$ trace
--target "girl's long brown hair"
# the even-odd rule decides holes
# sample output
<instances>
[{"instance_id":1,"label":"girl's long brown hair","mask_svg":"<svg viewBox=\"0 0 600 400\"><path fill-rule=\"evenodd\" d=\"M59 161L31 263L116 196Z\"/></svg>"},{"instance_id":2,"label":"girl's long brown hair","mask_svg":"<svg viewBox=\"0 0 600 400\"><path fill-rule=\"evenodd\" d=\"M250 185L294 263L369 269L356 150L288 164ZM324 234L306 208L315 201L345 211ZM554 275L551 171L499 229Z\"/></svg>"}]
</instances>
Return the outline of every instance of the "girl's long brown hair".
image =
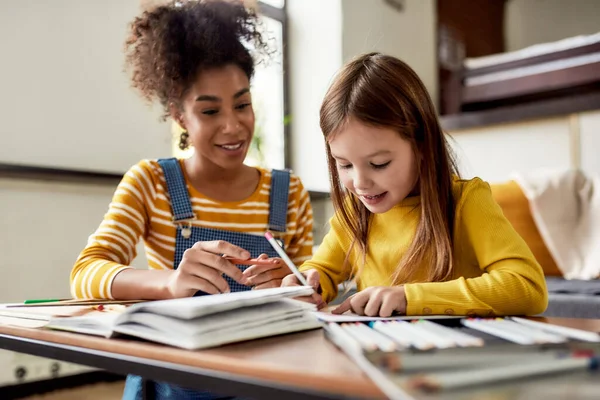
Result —
<instances>
[{"instance_id":1,"label":"girl's long brown hair","mask_svg":"<svg viewBox=\"0 0 600 400\"><path fill-rule=\"evenodd\" d=\"M427 281L444 281L450 279L453 273L452 236L454 221L455 203L452 193L452 177L459 174L447 142L437 119L436 111L424 85L415 72L405 63L393 57L377 53L369 53L356 58L343 67L326 93L320 112L320 125L325 138L334 206L343 224L353 239L345 264L346 274L357 279L363 267L349 267L348 258L356 244L365 263L371 213L360 200L346 190L340 180L335 161L331 154L329 142L351 117L370 126L393 129L403 138L411 142L417 159L418 182L421 199L421 216L412 242L391 279L393 285L410 282L416 269L420 266L428 266Z\"/></svg>"}]
</instances>

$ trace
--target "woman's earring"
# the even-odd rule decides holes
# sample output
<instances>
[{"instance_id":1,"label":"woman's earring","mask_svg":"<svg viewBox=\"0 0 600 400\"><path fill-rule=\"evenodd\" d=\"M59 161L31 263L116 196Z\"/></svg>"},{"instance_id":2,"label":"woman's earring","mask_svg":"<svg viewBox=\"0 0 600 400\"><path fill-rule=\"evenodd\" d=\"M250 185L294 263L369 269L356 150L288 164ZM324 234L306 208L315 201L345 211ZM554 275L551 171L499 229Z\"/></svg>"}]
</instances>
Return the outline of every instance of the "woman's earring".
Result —
<instances>
[{"instance_id":1,"label":"woman's earring","mask_svg":"<svg viewBox=\"0 0 600 400\"><path fill-rule=\"evenodd\" d=\"M180 135L180 137L179 146L180 150L186 150L189 146L188 140L189 136L188 132L187 131L183 131Z\"/></svg>"}]
</instances>

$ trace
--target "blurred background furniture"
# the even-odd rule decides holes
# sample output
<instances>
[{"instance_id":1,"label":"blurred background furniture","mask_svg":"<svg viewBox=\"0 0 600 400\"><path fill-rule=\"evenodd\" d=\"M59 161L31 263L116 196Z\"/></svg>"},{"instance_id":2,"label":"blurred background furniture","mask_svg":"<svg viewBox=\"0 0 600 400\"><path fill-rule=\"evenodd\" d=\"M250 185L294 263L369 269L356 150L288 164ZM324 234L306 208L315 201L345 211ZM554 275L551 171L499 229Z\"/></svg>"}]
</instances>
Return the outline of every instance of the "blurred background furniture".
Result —
<instances>
[{"instance_id":1,"label":"blurred background furniture","mask_svg":"<svg viewBox=\"0 0 600 400\"><path fill-rule=\"evenodd\" d=\"M562 274L547 248L536 226L531 214L528 201L517 183L513 181L491 185L493 196L503 210L504 214L516 230L528 244L534 255L542 267L546 276L549 294L549 305L543 316L579 318L600 318L600 280L585 281L581 280L567 280L563 278Z\"/></svg>"}]
</instances>

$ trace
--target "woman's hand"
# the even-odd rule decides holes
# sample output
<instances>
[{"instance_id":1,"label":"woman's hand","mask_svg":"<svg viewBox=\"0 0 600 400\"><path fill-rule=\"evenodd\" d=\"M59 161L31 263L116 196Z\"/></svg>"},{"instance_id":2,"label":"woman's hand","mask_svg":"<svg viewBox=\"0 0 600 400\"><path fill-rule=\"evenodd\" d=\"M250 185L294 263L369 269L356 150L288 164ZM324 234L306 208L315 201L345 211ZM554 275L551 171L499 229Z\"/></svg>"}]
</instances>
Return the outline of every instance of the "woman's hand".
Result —
<instances>
[{"instance_id":1,"label":"woman's hand","mask_svg":"<svg viewBox=\"0 0 600 400\"><path fill-rule=\"evenodd\" d=\"M173 271L166 283L167 298L177 298L193 296L199 290L210 294L225 293L231 291L227 282L223 277L223 273L241 284L246 284L246 279L239 268L224 258L222 254L248 260L251 256L249 252L228 242L220 240L213 241L196 242L193 246L184 252L182 259L177 269Z\"/></svg>"},{"instance_id":2,"label":"woman's hand","mask_svg":"<svg viewBox=\"0 0 600 400\"><path fill-rule=\"evenodd\" d=\"M261 289L279 287L281 286L282 280L289 273L289 269L280 258L270 258L274 261L272 265L253 265L247 268L243 273L248 286L251 286L255 289ZM268 255L262 253L257 259L269 259Z\"/></svg>"},{"instance_id":3,"label":"woman's hand","mask_svg":"<svg viewBox=\"0 0 600 400\"><path fill-rule=\"evenodd\" d=\"M304 301L315 304L320 309L327 305L323 300L321 294L320 280L319 273L316 269L311 269L302 274L306 277L306 279L308 284L313 288L315 292L310 296L298 297L295 299L299 300ZM283 278L281 286L301 286L302 284L294 274L292 273Z\"/></svg>"},{"instance_id":4,"label":"woman's hand","mask_svg":"<svg viewBox=\"0 0 600 400\"><path fill-rule=\"evenodd\" d=\"M380 286L375 287L370 287L355 294L348 298L331 312L335 314L341 314L349 310L359 315L364 315L374 317L378 316L383 317L389 317L393 314L406 314L407 303L403 286L388 287Z\"/></svg>"}]
</instances>

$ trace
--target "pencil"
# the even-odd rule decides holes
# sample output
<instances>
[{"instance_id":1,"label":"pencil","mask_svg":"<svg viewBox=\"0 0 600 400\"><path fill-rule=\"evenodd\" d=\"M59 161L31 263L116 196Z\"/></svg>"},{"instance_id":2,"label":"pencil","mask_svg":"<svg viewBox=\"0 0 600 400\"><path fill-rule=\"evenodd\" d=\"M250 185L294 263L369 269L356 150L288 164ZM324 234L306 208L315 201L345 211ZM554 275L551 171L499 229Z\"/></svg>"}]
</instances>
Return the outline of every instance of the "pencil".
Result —
<instances>
[{"instance_id":1,"label":"pencil","mask_svg":"<svg viewBox=\"0 0 600 400\"><path fill-rule=\"evenodd\" d=\"M361 345L362 348L367 351L373 351L378 350L378 346L376 342L369 336L364 334L361 330L359 326L352 323L342 323L340 326Z\"/></svg>"},{"instance_id":2,"label":"pencil","mask_svg":"<svg viewBox=\"0 0 600 400\"><path fill-rule=\"evenodd\" d=\"M357 327L357 332L358 332L370 338L376 345L380 351L387 352L391 352L395 351L398 347L395 342L385 335L371 328L367 325L359 322L355 322L355 326Z\"/></svg>"},{"instance_id":3,"label":"pencil","mask_svg":"<svg viewBox=\"0 0 600 400\"><path fill-rule=\"evenodd\" d=\"M455 344L460 347L480 347L484 345L483 339L444 326L427 320L420 320L418 325L425 326L430 330L446 337L454 341Z\"/></svg>"},{"instance_id":4,"label":"pencil","mask_svg":"<svg viewBox=\"0 0 600 400\"><path fill-rule=\"evenodd\" d=\"M452 348L457 346L456 342L452 339L442 334L430 325L437 325L433 323L429 324L424 320L417 320L412 322L412 326L418 331L420 335L433 342L437 348L442 349Z\"/></svg>"},{"instance_id":5,"label":"pencil","mask_svg":"<svg viewBox=\"0 0 600 400\"><path fill-rule=\"evenodd\" d=\"M503 329L496 324L491 323L486 319L475 319L470 318L461 320L461 323L466 327L481 331L514 343L525 345L533 344L536 342L529 336L504 329Z\"/></svg>"},{"instance_id":6,"label":"pencil","mask_svg":"<svg viewBox=\"0 0 600 400\"><path fill-rule=\"evenodd\" d=\"M498 318L496 322L499 326L505 329L509 330L513 332L520 333L526 336L530 336L536 343L544 344L545 343L564 343L568 340L566 337L550 333L545 332L539 329L526 325L515 322L511 320Z\"/></svg>"},{"instance_id":7,"label":"pencil","mask_svg":"<svg viewBox=\"0 0 600 400\"><path fill-rule=\"evenodd\" d=\"M561 335L574 339L590 342L600 342L600 334L593 332L572 328L560 326L552 324L530 320L528 319L517 317L511 317L512 320L516 322L521 324L526 325L540 329L546 331Z\"/></svg>"},{"instance_id":8,"label":"pencil","mask_svg":"<svg viewBox=\"0 0 600 400\"><path fill-rule=\"evenodd\" d=\"M290 270L297 278L302 285L306 286L310 286L304 276L297 268L293 262L285 252L283 248L279 245L270 232L266 231L264 235L274 249L279 255L286 264Z\"/></svg>"}]
</instances>

